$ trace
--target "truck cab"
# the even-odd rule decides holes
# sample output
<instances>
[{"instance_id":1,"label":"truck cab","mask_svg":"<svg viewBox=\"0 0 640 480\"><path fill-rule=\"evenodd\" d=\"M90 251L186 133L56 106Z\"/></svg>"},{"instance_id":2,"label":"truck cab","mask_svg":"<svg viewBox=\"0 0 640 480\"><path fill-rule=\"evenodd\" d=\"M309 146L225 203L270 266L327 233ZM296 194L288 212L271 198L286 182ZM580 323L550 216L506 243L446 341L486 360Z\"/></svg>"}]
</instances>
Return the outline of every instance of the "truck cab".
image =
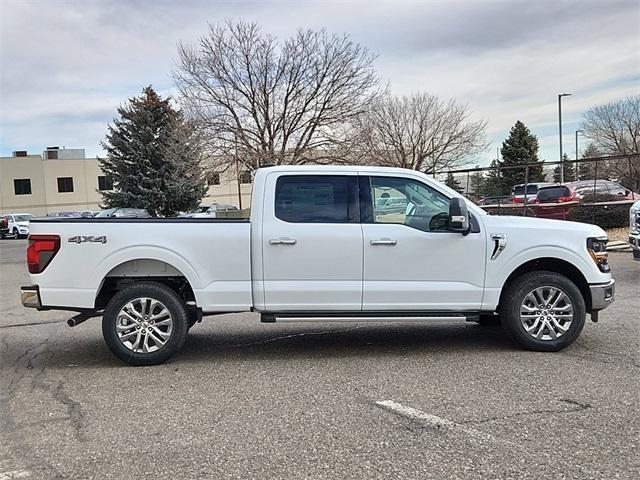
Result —
<instances>
[{"instance_id":1,"label":"truck cab","mask_svg":"<svg viewBox=\"0 0 640 480\"><path fill-rule=\"evenodd\" d=\"M444 319L480 322L499 319L516 343L532 350L557 351L572 343L580 333L588 313L596 321L599 313L614 300L614 286L607 260L605 231L594 225L524 217L490 216L458 193L418 171L382 167L284 166L259 169L255 176L250 220L195 218L163 219L57 219L33 221L28 254L32 285L23 287L23 304L41 309L76 308L80 313L70 321L73 326L93 316L103 316L103 333L108 346L120 359L132 364L152 364L167 360L183 345L188 329L203 317L228 312L256 311L264 323L285 321L348 322L430 321Z\"/></svg>"}]
</instances>

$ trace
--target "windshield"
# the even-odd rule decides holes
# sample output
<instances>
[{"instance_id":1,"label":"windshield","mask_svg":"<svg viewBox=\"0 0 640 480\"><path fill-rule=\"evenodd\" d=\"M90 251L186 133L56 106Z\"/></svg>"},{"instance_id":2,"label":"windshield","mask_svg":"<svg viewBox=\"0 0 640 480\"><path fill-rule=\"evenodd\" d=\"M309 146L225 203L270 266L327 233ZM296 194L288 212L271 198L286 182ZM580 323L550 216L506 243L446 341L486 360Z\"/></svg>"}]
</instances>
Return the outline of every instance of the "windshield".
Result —
<instances>
[{"instance_id":1,"label":"windshield","mask_svg":"<svg viewBox=\"0 0 640 480\"><path fill-rule=\"evenodd\" d=\"M17 222L29 222L32 217L32 215L15 215L14 217L14 221Z\"/></svg>"}]
</instances>

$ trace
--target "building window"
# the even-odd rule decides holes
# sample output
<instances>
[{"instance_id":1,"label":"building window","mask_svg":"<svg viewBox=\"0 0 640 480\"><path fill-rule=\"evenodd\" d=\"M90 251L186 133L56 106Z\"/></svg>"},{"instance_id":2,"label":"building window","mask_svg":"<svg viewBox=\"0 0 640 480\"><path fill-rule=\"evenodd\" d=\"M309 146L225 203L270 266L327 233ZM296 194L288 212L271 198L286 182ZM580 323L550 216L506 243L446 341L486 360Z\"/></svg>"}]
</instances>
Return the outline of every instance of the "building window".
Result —
<instances>
[{"instance_id":1,"label":"building window","mask_svg":"<svg viewBox=\"0 0 640 480\"><path fill-rule=\"evenodd\" d=\"M46 153L46 159L58 159L58 150L47 150Z\"/></svg>"},{"instance_id":2,"label":"building window","mask_svg":"<svg viewBox=\"0 0 640 480\"><path fill-rule=\"evenodd\" d=\"M28 195L32 194L31 185L31 179L14 179L14 187L15 195Z\"/></svg>"},{"instance_id":3,"label":"building window","mask_svg":"<svg viewBox=\"0 0 640 480\"><path fill-rule=\"evenodd\" d=\"M106 191L113 190L113 178L110 176L98 176L98 190L101 191Z\"/></svg>"},{"instance_id":4,"label":"building window","mask_svg":"<svg viewBox=\"0 0 640 480\"><path fill-rule=\"evenodd\" d=\"M207 176L207 186L220 185L220 174L216 172L210 172Z\"/></svg>"},{"instance_id":5,"label":"building window","mask_svg":"<svg viewBox=\"0 0 640 480\"><path fill-rule=\"evenodd\" d=\"M59 177L57 178L58 188L58 192L61 193L66 193L73 192L74 190L73 181L73 177Z\"/></svg>"},{"instance_id":6,"label":"building window","mask_svg":"<svg viewBox=\"0 0 640 480\"><path fill-rule=\"evenodd\" d=\"M244 184L248 184L252 183L252 172L248 170L246 170L241 172L239 177L240 183Z\"/></svg>"}]
</instances>

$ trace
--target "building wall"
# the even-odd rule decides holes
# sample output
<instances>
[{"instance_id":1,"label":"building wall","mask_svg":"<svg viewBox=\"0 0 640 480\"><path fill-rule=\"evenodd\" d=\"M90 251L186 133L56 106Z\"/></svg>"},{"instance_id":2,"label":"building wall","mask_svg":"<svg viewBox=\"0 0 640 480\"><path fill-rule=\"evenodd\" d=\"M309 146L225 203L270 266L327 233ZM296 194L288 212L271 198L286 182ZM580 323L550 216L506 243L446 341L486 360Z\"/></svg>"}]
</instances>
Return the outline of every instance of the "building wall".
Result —
<instances>
[{"instance_id":1,"label":"building wall","mask_svg":"<svg viewBox=\"0 0 640 480\"><path fill-rule=\"evenodd\" d=\"M98 191L98 176L102 175L97 158L69 158L73 152L84 157L84 150L59 149L58 159L45 159L40 155L33 155L17 157L0 157L0 213L30 213L36 215L44 215L48 213L66 211L100 210L101 197ZM239 198L237 177L235 170L220 174L220 184L209 186L206 195L200 204L207 205L218 203L230 204L245 209L250 206L252 183L241 184L241 194ZM14 179L26 179L31 179L31 195L15 195ZM62 193L58 192L58 177L73 177L74 192Z\"/></svg>"},{"instance_id":2,"label":"building wall","mask_svg":"<svg viewBox=\"0 0 640 480\"><path fill-rule=\"evenodd\" d=\"M220 174L220 185L210 185L205 196L200 204L207 205L215 203L228 204L233 205L239 208L245 209L250 207L251 194L253 185L252 183L246 184L240 184L240 196L238 190L238 181L235 171L230 171Z\"/></svg>"},{"instance_id":3,"label":"building wall","mask_svg":"<svg viewBox=\"0 0 640 480\"><path fill-rule=\"evenodd\" d=\"M32 155L25 157L0 157L0 213L23 212L41 216L51 212L66 211L98 210L101 198L98 192L98 177L101 173L97 158L80 158L60 160L43 160L41 156ZM31 194L15 195L14 179L27 179L31 179ZM58 192L58 177L73 177L73 192L63 193Z\"/></svg>"}]
</instances>

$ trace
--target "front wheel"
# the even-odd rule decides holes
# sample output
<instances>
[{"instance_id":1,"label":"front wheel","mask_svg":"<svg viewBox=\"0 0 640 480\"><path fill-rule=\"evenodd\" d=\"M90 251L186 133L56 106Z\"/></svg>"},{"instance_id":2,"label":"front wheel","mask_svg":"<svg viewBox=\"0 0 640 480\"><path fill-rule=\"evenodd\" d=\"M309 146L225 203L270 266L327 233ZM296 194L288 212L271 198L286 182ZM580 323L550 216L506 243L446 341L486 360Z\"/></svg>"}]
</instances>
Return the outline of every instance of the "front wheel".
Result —
<instances>
[{"instance_id":1,"label":"front wheel","mask_svg":"<svg viewBox=\"0 0 640 480\"><path fill-rule=\"evenodd\" d=\"M189 317L183 300L175 291L164 285L152 282L141 282L119 290L109 302L104 312L102 324L103 336L109 348L116 357L131 365L156 365L166 361L181 349L185 341L189 325Z\"/></svg>"},{"instance_id":2,"label":"front wheel","mask_svg":"<svg viewBox=\"0 0 640 480\"><path fill-rule=\"evenodd\" d=\"M509 285L504 293L501 315L503 327L518 344L527 349L537 351L560 351L575 341L581 332L585 323L586 311L585 301L579 289L571 280L555 272L543 271L534 271L517 278Z\"/></svg>"}]
</instances>

